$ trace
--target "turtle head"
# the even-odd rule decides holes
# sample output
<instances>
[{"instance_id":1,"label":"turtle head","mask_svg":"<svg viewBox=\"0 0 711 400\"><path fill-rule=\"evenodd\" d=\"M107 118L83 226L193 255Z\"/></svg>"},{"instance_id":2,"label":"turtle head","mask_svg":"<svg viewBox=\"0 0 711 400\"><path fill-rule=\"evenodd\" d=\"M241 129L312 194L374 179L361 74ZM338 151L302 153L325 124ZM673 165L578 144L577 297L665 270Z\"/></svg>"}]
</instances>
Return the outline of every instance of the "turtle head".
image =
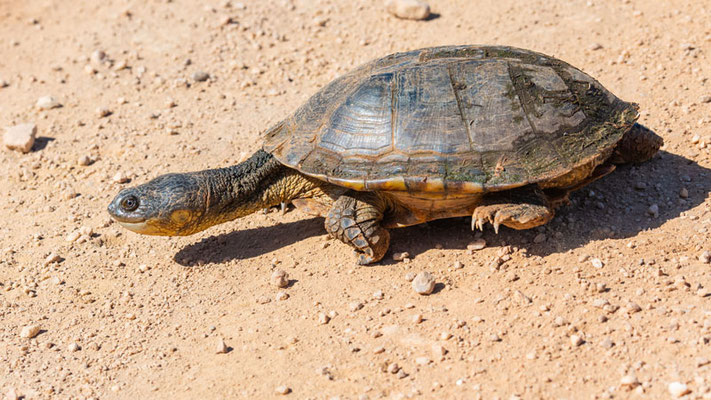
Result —
<instances>
[{"instance_id":1,"label":"turtle head","mask_svg":"<svg viewBox=\"0 0 711 400\"><path fill-rule=\"evenodd\" d=\"M209 192L199 177L194 174L169 174L160 176L145 184L122 190L108 206L108 211L112 218L129 230L143 234L169 236L181 236L193 234L206 228L203 216L206 210Z\"/></svg>"}]
</instances>

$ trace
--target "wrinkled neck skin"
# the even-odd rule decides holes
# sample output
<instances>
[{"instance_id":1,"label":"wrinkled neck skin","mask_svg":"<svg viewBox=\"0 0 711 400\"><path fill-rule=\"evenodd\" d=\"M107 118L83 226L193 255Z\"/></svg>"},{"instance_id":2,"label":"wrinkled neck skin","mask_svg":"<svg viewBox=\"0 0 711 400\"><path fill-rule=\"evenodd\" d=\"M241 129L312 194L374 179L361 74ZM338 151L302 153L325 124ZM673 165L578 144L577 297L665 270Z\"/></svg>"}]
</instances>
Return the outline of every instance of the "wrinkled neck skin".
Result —
<instances>
[{"instance_id":1,"label":"wrinkled neck skin","mask_svg":"<svg viewBox=\"0 0 711 400\"><path fill-rule=\"evenodd\" d=\"M202 190L205 194L205 209L197 230L203 230L211 226L230 221L269 207L301 197L310 197L313 192L317 192L324 183L301 174L297 171L284 166L271 155L263 150L259 150L249 159L235 166L191 173L198 179Z\"/></svg>"}]
</instances>

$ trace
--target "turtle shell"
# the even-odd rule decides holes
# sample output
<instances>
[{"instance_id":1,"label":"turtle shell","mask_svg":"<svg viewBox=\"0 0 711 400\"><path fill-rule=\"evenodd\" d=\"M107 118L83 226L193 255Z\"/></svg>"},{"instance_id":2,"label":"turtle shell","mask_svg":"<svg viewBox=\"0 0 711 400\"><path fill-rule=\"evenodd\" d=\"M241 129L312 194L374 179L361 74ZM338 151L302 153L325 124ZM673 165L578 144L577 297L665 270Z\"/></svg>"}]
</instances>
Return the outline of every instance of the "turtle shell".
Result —
<instances>
[{"instance_id":1,"label":"turtle shell","mask_svg":"<svg viewBox=\"0 0 711 400\"><path fill-rule=\"evenodd\" d=\"M305 174L356 190L384 190L422 192L476 193L509 189L529 184L555 181L578 168L602 162L638 117L637 106L618 99L590 76L562 61L539 53L510 47L448 46L398 53L370 62L333 81L313 96L293 114L264 133L264 150L273 154L280 162Z\"/></svg>"}]
</instances>

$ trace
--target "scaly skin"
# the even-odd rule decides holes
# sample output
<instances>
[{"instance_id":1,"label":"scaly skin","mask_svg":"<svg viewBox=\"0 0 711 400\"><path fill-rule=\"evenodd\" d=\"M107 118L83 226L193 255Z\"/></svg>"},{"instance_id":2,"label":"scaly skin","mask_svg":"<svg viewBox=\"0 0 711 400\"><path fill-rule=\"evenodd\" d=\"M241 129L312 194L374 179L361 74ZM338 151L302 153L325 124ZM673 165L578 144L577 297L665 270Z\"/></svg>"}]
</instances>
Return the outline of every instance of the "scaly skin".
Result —
<instances>
[{"instance_id":1,"label":"scaly skin","mask_svg":"<svg viewBox=\"0 0 711 400\"><path fill-rule=\"evenodd\" d=\"M144 234L168 236L183 236L193 234L213 226L251 214L262 209L288 202L296 198L317 198L329 203L330 199L325 192L331 185L317 179L305 176L295 170L285 167L269 154L260 150L246 161L232 167L180 174L169 174L161 176L145 184L121 191L109 205L108 210L112 217L128 229ZM137 208L125 207L127 200L132 198L138 203Z\"/></svg>"}]
</instances>

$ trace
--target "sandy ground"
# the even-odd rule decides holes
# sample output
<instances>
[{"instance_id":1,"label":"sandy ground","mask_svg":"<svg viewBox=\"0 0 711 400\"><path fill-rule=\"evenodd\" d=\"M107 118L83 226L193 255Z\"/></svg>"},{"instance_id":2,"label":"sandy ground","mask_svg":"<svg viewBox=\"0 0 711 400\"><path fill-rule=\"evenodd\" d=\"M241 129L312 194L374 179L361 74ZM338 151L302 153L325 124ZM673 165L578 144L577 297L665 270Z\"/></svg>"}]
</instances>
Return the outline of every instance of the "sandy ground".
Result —
<instances>
[{"instance_id":1,"label":"sandy ground","mask_svg":"<svg viewBox=\"0 0 711 400\"><path fill-rule=\"evenodd\" d=\"M497 398L666 398L685 393L686 398L711 398L711 273L701 254L710 249L711 105L703 96L711 95L711 5L703 0L655 1L431 1L434 18L422 22L398 20L384 11L380 1L149 1L0 1L0 81L0 127L35 122L39 137L30 154L0 150L0 381L0 391L10 399L199 398L272 398L283 385L293 399ZM472 252L466 246L477 238L464 217L395 231L387 261L373 267L357 267L348 247L327 239L321 221L296 211L259 213L187 238L141 237L112 224L105 210L110 199L124 186L144 182L162 173L233 165L260 147L259 133L289 114L319 88L356 65L390 53L438 44L508 44L554 55L590 73L621 98L641 104L641 121L663 136L667 144L654 160L638 167L625 167L574 195L548 226L531 231L485 231L486 249ZM406 276L419 271L431 271L439 285L431 296L417 296ZM275 268L287 270L292 281L287 289L271 287L268 279ZM48 94L63 107L39 111L34 103ZM21 329L32 324L42 329L34 339L21 338ZM409 252L411 260L393 261L392 252ZM192 80L198 70L210 74L205 83ZM229 352L216 354L222 340Z\"/></svg>"}]
</instances>

